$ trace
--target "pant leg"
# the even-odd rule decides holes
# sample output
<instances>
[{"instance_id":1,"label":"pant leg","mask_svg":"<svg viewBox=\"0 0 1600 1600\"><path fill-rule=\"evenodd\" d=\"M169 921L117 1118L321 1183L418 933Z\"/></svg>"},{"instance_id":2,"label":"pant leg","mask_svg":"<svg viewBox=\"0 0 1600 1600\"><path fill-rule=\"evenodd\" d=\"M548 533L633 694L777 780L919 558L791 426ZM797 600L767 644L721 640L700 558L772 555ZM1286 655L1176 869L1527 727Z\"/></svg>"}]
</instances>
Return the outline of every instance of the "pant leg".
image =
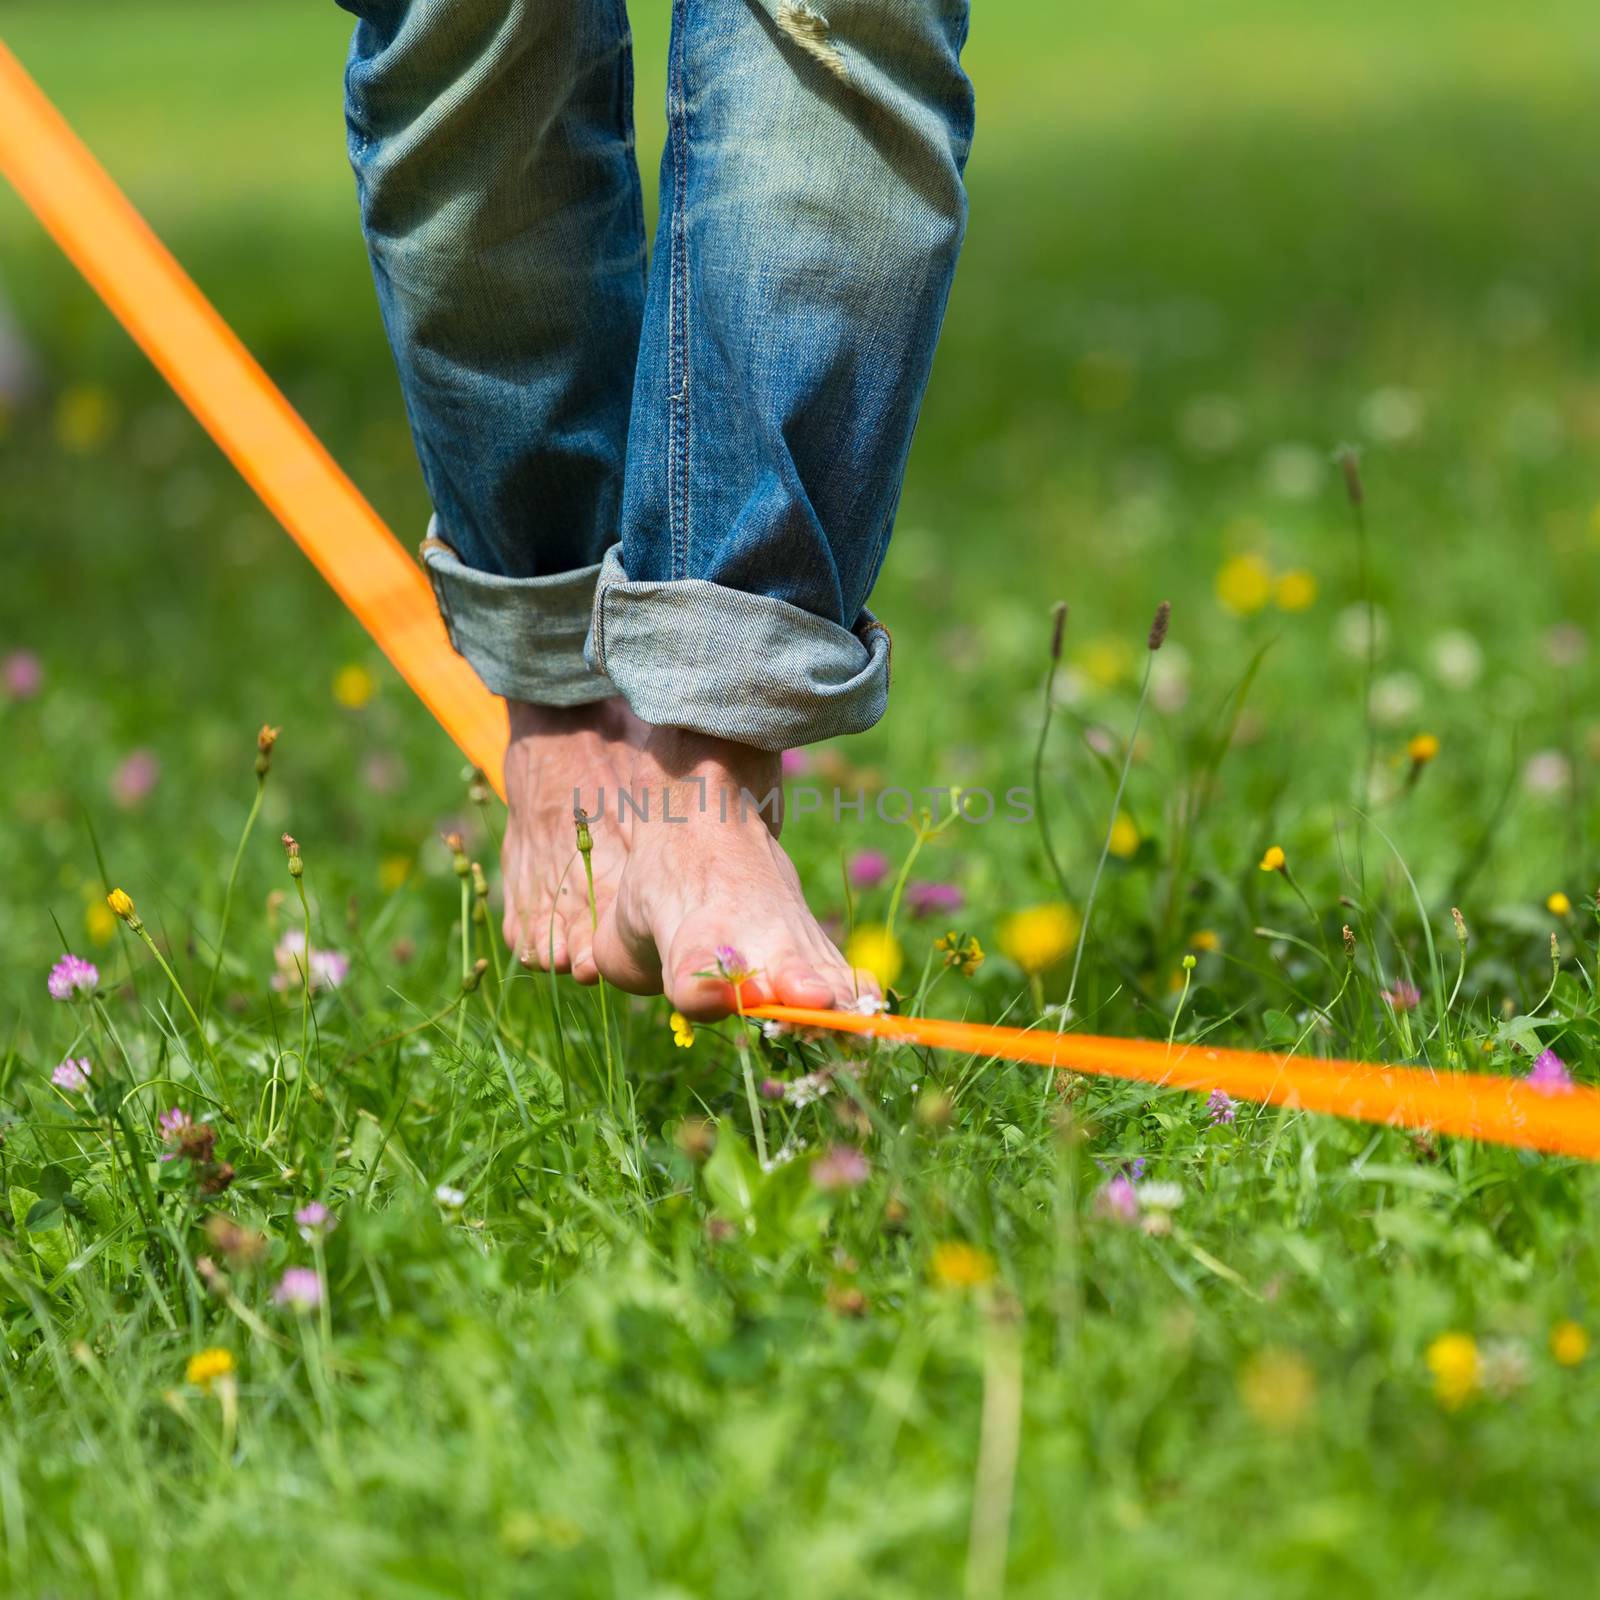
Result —
<instances>
[{"instance_id":1,"label":"pant leg","mask_svg":"<svg viewBox=\"0 0 1600 1600\"><path fill-rule=\"evenodd\" d=\"M674 0L662 199L632 412L620 542L603 565L588 653L644 718L776 749L870 726L886 706L889 641L864 606L884 554L966 220L962 173L972 134L972 89L958 62L968 23L966 0Z\"/></svg>"},{"instance_id":2,"label":"pant leg","mask_svg":"<svg viewBox=\"0 0 1600 1600\"><path fill-rule=\"evenodd\" d=\"M622 0L338 0L358 18L345 77L349 147L380 303L435 516L423 554L454 642L493 691L546 705L582 703L615 691L582 657L600 558L618 536L630 398L644 304L645 241L633 141L631 44Z\"/></svg>"}]
</instances>

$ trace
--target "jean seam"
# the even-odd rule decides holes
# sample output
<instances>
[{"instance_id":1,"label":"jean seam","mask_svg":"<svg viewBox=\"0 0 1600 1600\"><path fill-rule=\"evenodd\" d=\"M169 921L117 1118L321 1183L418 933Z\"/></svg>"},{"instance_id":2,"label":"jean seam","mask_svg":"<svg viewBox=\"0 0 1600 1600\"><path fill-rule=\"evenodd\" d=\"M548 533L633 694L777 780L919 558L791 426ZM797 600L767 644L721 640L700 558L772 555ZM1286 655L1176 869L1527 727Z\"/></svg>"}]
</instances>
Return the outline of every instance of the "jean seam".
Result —
<instances>
[{"instance_id":1,"label":"jean seam","mask_svg":"<svg viewBox=\"0 0 1600 1600\"><path fill-rule=\"evenodd\" d=\"M647 287L647 255L644 247L645 231L641 181L637 163L636 136L634 117L635 81L633 38L625 0L615 0L620 37L622 81L618 120L629 156L631 198L633 202L635 236L639 243L639 260L641 281Z\"/></svg>"},{"instance_id":2,"label":"jean seam","mask_svg":"<svg viewBox=\"0 0 1600 1600\"><path fill-rule=\"evenodd\" d=\"M673 214L670 241L671 254L669 276L668 516L672 575L677 579L688 576L688 379L686 202L688 143L685 58L687 52L688 0L674 0L673 39L669 102L673 156Z\"/></svg>"}]
</instances>

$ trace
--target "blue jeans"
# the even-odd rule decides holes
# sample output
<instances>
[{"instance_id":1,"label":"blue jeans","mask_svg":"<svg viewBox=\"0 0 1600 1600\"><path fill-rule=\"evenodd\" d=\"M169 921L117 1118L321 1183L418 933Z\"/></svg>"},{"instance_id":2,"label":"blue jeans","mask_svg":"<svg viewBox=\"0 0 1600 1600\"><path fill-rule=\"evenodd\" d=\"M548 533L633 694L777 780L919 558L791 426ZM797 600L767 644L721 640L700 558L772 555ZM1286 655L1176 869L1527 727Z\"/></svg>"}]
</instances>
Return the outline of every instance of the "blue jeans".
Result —
<instances>
[{"instance_id":1,"label":"blue jeans","mask_svg":"<svg viewBox=\"0 0 1600 1600\"><path fill-rule=\"evenodd\" d=\"M890 639L864 606L882 563L966 221L963 168L974 124L971 87L958 62L968 23L968 0L674 0L659 225L648 262L632 121L632 57L624 0L338 0L358 16L346 77L349 144L381 307L435 516L422 553L454 643L495 693L544 705L574 705L621 693L641 718L775 750L871 726L887 703Z\"/></svg>"}]
</instances>

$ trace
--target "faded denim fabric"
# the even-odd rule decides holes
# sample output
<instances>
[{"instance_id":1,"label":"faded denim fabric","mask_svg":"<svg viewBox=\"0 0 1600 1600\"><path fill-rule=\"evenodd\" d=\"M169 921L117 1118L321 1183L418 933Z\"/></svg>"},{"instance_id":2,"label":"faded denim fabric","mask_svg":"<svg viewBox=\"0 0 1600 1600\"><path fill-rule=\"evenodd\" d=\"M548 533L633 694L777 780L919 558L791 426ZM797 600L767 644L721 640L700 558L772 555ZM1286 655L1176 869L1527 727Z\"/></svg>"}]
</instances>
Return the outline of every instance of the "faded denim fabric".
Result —
<instances>
[{"instance_id":1,"label":"faded denim fabric","mask_svg":"<svg viewBox=\"0 0 1600 1600\"><path fill-rule=\"evenodd\" d=\"M885 709L889 660L887 632L864 608L885 553L966 219L962 171L973 131L972 89L958 62L969 19L965 0L674 0L660 218L648 266L633 141L631 44L622 0L339 0L359 17L346 76L349 145L379 297L436 519L423 555L457 647L498 694L566 705L621 692L643 718L776 749L870 726Z\"/></svg>"}]
</instances>

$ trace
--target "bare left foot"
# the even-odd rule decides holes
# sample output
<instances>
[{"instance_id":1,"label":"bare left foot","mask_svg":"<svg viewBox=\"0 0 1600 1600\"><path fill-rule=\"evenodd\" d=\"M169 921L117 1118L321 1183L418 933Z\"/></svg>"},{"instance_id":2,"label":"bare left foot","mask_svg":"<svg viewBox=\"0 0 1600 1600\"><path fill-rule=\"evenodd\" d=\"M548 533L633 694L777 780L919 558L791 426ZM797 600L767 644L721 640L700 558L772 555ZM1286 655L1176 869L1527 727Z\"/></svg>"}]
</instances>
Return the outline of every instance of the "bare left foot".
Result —
<instances>
[{"instance_id":1,"label":"bare left foot","mask_svg":"<svg viewBox=\"0 0 1600 1600\"><path fill-rule=\"evenodd\" d=\"M608 911L627 853L627 835L614 797L632 783L636 753L650 731L620 697L573 708L546 707L510 702L511 735L504 763L509 816L501 858L505 889L504 936L513 953L528 967L572 974L579 982L592 983L597 977L592 951L594 923ZM586 869L577 847L573 795L592 810L603 788L607 815L591 826L594 905L591 911Z\"/></svg>"}]
</instances>

